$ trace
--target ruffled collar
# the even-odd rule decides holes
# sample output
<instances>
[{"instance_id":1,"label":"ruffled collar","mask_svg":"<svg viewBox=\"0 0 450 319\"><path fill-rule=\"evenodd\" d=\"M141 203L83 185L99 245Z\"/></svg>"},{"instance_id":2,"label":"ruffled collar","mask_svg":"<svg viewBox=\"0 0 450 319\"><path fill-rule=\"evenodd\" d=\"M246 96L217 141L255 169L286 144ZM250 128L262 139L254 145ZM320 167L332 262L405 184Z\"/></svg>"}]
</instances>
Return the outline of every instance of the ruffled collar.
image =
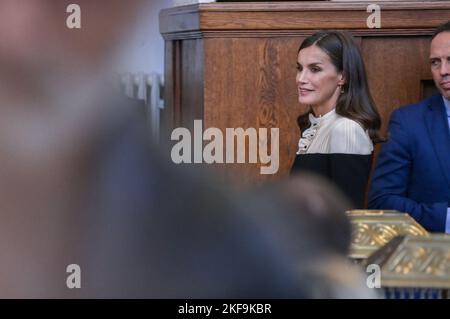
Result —
<instances>
[{"instance_id":1,"label":"ruffled collar","mask_svg":"<svg viewBox=\"0 0 450 319\"><path fill-rule=\"evenodd\" d=\"M306 153L313 140L317 133L320 128L321 127L334 120L337 116L336 110L334 108L323 116L315 117L312 112L309 115L309 119L311 126L303 132L298 144L298 149L297 154L302 154Z\"/></svg>"}]
</instances>

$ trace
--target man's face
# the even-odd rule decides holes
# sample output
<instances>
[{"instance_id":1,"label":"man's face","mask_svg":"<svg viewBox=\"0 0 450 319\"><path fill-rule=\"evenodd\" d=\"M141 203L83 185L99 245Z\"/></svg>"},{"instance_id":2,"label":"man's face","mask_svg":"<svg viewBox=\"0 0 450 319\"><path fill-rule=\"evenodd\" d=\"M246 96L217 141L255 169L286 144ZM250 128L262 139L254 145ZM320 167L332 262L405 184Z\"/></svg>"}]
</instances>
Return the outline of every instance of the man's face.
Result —
<instances>
[{"instance_id":1,"label":"man's face","mask_svg":"<svg viewBox=\"0 0 450 319\"><path fill-rule=\"evenodd\" d=\"M434 81L436 86L444 97L447 99L450 99L450 31L446 31L439 34L433 39L431 43L430 54L430 58L431 70Z\"/></svg>"}]
</instances>

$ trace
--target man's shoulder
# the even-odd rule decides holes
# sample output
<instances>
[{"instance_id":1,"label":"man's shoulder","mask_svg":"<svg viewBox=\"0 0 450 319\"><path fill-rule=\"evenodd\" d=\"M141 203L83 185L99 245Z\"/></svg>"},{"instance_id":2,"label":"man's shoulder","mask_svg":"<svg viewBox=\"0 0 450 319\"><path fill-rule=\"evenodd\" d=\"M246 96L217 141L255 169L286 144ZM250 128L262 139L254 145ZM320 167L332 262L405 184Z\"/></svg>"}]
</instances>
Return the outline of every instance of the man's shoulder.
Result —
<instances>
[{"instance_id":1,"label":"man's shoulder","mask_svg":"<svg viewBox=\"0 0 450 319\"><path fill-rule=\"evenodd\" d=\"M426 113L427 111L429 106L434 104L439 103L442 98L441 95L437 94L422 100L416 103L411 104L402 106L393 111L392 115L400 116L404 118L408 118L421 117L425 111Z\"/></svg>"}]
</instances>

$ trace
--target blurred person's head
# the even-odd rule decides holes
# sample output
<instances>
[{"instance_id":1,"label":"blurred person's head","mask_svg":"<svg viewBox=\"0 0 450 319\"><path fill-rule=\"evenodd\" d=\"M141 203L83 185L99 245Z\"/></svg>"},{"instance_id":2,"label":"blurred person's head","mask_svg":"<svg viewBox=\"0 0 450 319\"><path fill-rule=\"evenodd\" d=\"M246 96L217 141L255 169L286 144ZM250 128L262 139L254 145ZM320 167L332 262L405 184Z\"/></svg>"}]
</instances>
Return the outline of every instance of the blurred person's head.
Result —
<instances>
[{"instance_id":1,"label":"blurred person's head","mask_svg":"<svg viewBox=\"0 0 450 319\"><path fill-rule=\"evenodd\" d=\"M115 192L104 197L111 199L109 203L107 228L101 225L106 221L99 218L90 228L97 244L88 248L92 257L87 259L89 266L84 268L86 281L84 294L103 297L212 298L358 298L361 291L366 291L361 297L370 295L364 288L365 281L358 271L350 267L345 257L348 242L349 226L344 214L346 207L345 200L329 185L307 175L303 176L294 184L277 183L237 195L212 179L205 180L203 171L195 170L186 171L175 169L166 163L156 161L153 173L139 164L140 173L147 185L146 192L125 196L122 189L134 189L126 184L101 189ZM144 208L136 209L136 203L144 203ZM119 162L113 171L119 171ZM123 202L124 197L133 200ZM107 185L114 185L106 180Z\"/></svg>"},{"instance_id":2,"label":"blurred person's head","mask_svg":"<svg viewBox=\"0 0 450 319\"><path fill-rule=\"evenodd\" d=\"M71 13L66 12L67 7L74 1L62 0L1 0L0 6L0 67L2 71L0 75L0 84L5 89L0 91L0 98L5 99L7 91L11 100L19 96L23 98L38 97L48 94L45 90L52 89L44 86L59 85L58 81L69 82L74 78L95 74L110 59L118 45L132 23L132 18L141 4L141 0L122 1L118 0L82 0L75 2L81 7L81 29L71 29L67 27L66 20Z\"/></svg>"},{"instance_id":3,"label":"blurred person's head","mask_svg":"<svg viewBox=\"0 0 450 319\"><path fill-rule=\"evenodd\" d=\"M450 21L437 28L432 38L430 52L430 58L431 72L436 86L440 92L446 99L450 100Z\"/></svg>"},{"instance_id":4,"label":"blurred person's head","mask_svg":"<svg viewBox=\"0 0 450 319\"><path fill-rule=\"evenodd\" d=\"M117 117L116 99L106 86L100 84L100 74L131 25L132 18L139 8L141 0L124 1L118 0L81 0L76 2L81 8L81 29L69 29L66 24L66 19L70 14L65 9L73 2L64 0L1 0L0 5L0 127L0 165L5 173L1 183L11 186L15 184L26 184L30 186L18 186L19 191L14 193L18 195L32 186L31 180L38 181L43 185L50 184L53 178L61 174L69 174L68 168L78 161L77 154L94 135L113 117Z\"/></svg>"},{"instance_id":5,"label":"blurred person's head","mask_svg":"<svg viewBox=\"0 0 450 319\"><path fill-rule=\"evenodd\" d=\"M369 290L365 284L364 274L357 268L352 266L347 257L351 240L351 225L345 213L349 208L350 204L343 194L334 186L324 179L314 175L304 173L295 175L288 179L267 185L244 196L244 201L248 201L247 213L253 217L261 231L270 242L270 246L279 251L282 255L291 257L284 263L289 263L297 272L297 281L303 288L303 295L307 298L374 298L378 296Z\"/></svg>"},{"instance_id":6,"label":"blurred person's head","mask_svg":"<svg viewBox=\"0 0 450 319\"><path fill-rule=\"evenodd\" d=\"M2 220L0 227L0 247L2 263L0 267L0 284L3 288L0 292L3 297L20 296L45 296L53 282L64 286L65 269L60 266L72 262L63 258L67 243L76 239L70 232L74 217L85 203L81 200L88 178L92 170L92 161L98 156L96 147L110 138L120 121L126 122L130 114L118 105L129 102L120 100L105 86L96 81L119 45L140 5L140 0L124 1L81 0L76 2L81 8L82 29L70 29L66 26L67 6L74 2L62 0L1 0L0 6L0 209Z\"/></svg>"},{"instance_id":7,"label":"blurred person's head","mask_svg":"<svg viewBox=\"0 0 450 319\"><path fill-rule=\"evenodd\" d=\"M320 233L316 234L318 240L323 242L325 246L338 253L345 255L349 252L349 248L351 240L351 225L345 213L351 207L350 203L343 193L326 180L318 176L306 173L293 175L278 187L282 197L287 202L293 207L297 218L304 220L311 226L311 229L320 229Z\"/></svg>"},{"instance_id":8,"label":"blurred person's head","mask_svg":"<svg viewBox=\"0 0 450 319\"><path fill-rule=\"evenodd\" d=\"M152 171L140 165L140 173L147 186L145 192L136 192L131 196L115 196L111 193L105 197L111 200L108 212L108 227L103 227L104 220L98 219L98 223L90 226L93 237L97 237L96 246L89 247L93 257L88 259L89 267L85 267L86 283L84 294L105 297L201 298L295 298L308 297L297 275L294 258L280 246L283 240L275 240L276 231L269 230L278 226L267 224L277 218L270 217L275 203L268 197L258 196L241 198L210 177L206 180L204 171L194 169L188 170L155 160ZM315 243L305 240L305 248ZM130 202L123 202L123 198L133 198ZM137 203L144 203L144 207L136 208ZM115 191L120 194L120 188L112 187ZM125 184L125 189L131 188Z\"/></svg>"},{"instance_id":9,"label":"blurred person's head","mask_svg":"<svg viewBox=\"0 0 450 319\"><path fill-rule=\"evenodd\" d=\"M133 18L141 5L142 0L123 1L119 0L81 0L76 2L81 9L81 29L68 29L66 21L70 14L66 12L67 7L74 2L65 0L1 0L0 5L0 145L2 149L1 161L7 161L18 167L22 164L43 174L49 171L35 165L46 160L48 166L57 165L48 161L63 157L65 152L73 153L84 139L105 122L109 121L115 107L110 102L115 100L107 86L102 83L103 77L107 77L109 61L113 59L116 50L132 25Z\"/></svg>"}]
</instances>

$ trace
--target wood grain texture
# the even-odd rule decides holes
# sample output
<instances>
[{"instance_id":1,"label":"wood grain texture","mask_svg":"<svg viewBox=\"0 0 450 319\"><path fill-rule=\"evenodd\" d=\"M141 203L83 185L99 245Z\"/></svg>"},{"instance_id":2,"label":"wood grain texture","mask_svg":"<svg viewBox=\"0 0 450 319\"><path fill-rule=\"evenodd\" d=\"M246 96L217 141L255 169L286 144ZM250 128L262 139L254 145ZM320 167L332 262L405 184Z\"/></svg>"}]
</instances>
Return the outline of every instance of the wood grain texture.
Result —
<instances>
[{"instance_id":1,"label":"wood grain texture","mask_svg":"<svg viewBox=\"0 0 450 319\"><path fill-rule=\"evenodd\" d=\"M421 93L421 80L432 79L428 60L429 54L429 45L430 41L429 37L395 37L391 38L364 38L362 45L362 51L365 62L368 78L370 88L383 120L383 130L385 133L390 114L395 108L418 101L422 98Z\"/></svg>"},{"instance_id":2,"label":"wood grain texture","mask_svg":"<svg viewBox=\"0 0 450 319\"><path fill-rule=\"evenodd\" d=\"M259 39L207 39L205 45L205 122L207 127L219 127L223 132L227 128L269 128L279 128L280 136L280 166L279 171L283 176L288 172L293 161L299 136L299 131L296 122L300 109L297 100L295 80L296 71L295 66L297 49L302 39L267 39L263 42ZM239 172L239 176L246 181L255 181L255 176L263 180L274 178L274 176L268 176L260 175L260 164L238 164L229 166L233 170L232 174Z\"/></svg>"}]
</instances>

